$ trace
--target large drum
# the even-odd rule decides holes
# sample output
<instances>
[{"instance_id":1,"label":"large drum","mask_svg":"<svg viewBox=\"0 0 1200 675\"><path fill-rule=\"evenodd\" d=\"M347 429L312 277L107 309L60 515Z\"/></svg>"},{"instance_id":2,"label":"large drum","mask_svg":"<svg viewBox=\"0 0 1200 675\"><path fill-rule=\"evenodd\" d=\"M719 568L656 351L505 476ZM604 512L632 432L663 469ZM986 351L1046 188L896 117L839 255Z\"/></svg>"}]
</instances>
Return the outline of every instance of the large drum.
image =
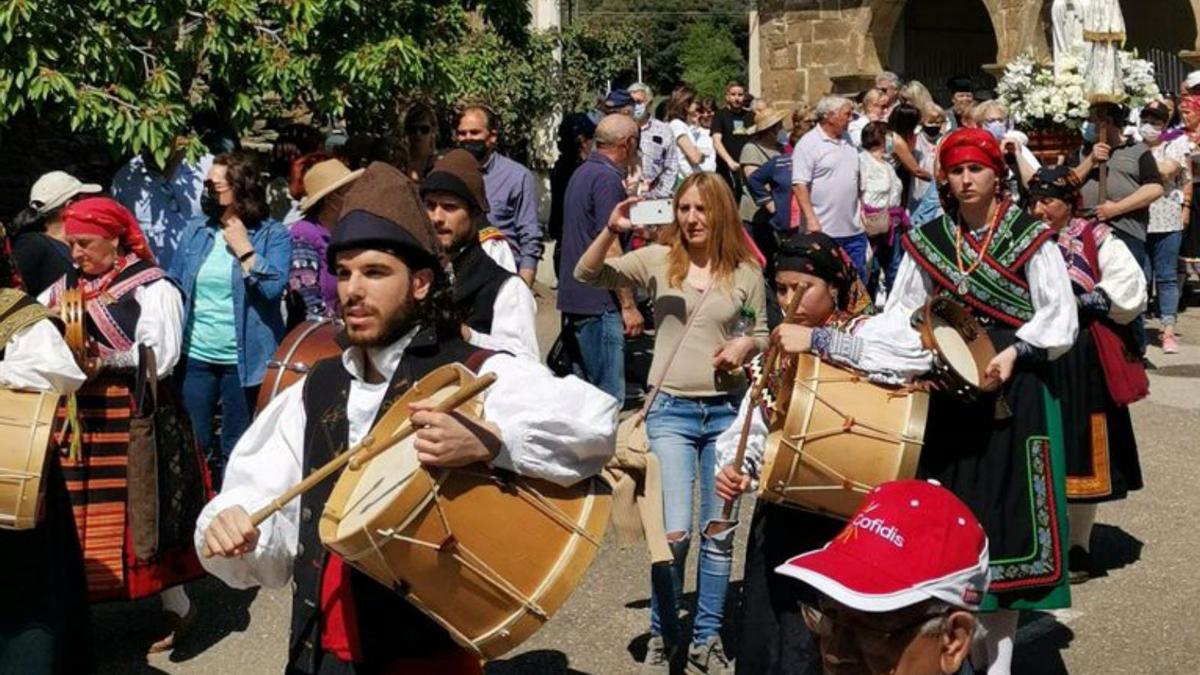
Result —
<instances>
[{"instance_id":1,"label":"large drum","mask_svg":"<svg viewBox=\"0 0 1200 675\"><path fill-rule=\"evenodd\" d=\"M598 550L609 517L611 492L599 478L588 479L569 488L480 465L450 470L428 469L418 463L411 434L355 470L353 463L341 473L327 502L318 527L322 543L357 569L397 592L443 627L461 645L488 659L499 657L530 637L559 609L582 578ZM407 418L408 403L425 398L442 400L476 376L457 364L438 369L421 380L381 419L364 443L372 447L386 443ZM458 413L476 417L481 407L477 399L458 408Z\"/></svg>"},{"instance_id":2,"label":"large drum","mask_svg":"<svg viewBox=\"0 0 1200 675\"><path fill-rule=\"evenodd\" d=\"M782 429L769 435L757 496L769 501L845 519L852 517L866 493L879 483L914 477L923 441L928 405L927 393L875 385L857 373L830 364L810 355L799 355L787 417Z\"/></svg>"},{"instance_id":3,"label":"large drum","mask_svg":"<svg viewBox=\"0 0 1200 675\"><path fill-rule=\"evenodd\" d=\"M22 530L34 528L41 518L46 486L43 480L45 465L50 448L51 433L59 398L55 394L0 389L0 528Z\"/></svg>"},{"instance_id":4,"label":"large drum","mask_svg":"<svg viewBox=\"0 0 1200 675\"><path fill-rule=\"evenodd\" d=\"M340 322L329 319L305 320L297 326L286 336L267 365L267 370L256 401L256 413L262 411L271 400L289 386L304 377L315 363L322 359L340 354L342 350L336 339L342 328Z\"/></svg>"}]
</instances>

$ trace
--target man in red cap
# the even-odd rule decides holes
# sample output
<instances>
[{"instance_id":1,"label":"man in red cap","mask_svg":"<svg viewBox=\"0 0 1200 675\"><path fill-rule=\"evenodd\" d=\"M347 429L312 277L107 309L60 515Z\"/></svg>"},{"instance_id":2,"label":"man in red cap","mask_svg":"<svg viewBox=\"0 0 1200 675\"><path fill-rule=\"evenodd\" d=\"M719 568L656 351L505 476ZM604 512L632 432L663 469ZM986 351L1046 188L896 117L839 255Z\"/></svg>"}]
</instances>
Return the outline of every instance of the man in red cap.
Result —
<instances>
[{"instance_id":1,"label":"man in red cap","mask_svg":"<svg viewBox=\"0 0 1200 675\"><path fill-rule=\"evenodd\" d=\"M826 674L952 675L960 672L971 651L977 625L976 616L989 581L988 544L983 528L967 506L936 482L904 479L874 487L843 531L821 550L800 554L775 569L777 573L800 580L816 592L816 600L803 606L806 624L818 636Z\"/></svg>"}]
</instances>

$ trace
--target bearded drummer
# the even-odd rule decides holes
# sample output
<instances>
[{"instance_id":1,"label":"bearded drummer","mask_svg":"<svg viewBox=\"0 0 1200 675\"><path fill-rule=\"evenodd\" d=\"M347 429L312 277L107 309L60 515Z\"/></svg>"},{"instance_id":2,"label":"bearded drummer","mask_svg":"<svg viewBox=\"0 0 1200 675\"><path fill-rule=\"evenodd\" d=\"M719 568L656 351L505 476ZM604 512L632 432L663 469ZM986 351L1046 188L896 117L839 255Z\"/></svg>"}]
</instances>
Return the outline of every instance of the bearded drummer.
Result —
<instances>
[{"instance_id":1,"label":"bearded drummer","mask_svg":"<svg viewBox=\"0 0 1200 675\"><path fill-rule=\"evenodd\" d=\"M814 353L825 359L872 374L872 379L900 383L922 376L932 368L932 354L924 348L911 319L930 297L945 296L963 305L983 324L999 352L984 371L1004 386L969 403L937 390L931 396L919 475L938 480L971 507L987 531L992 582L983 605L987 652L972 659L978 667L986 664L989 675L1010 673L1019 609L1061 609L1070 606L1066 553L1065 457L1059 405L1050 388L1052 384L1048 361L1063 355L1074 343L1079 325L1069 274L1049 226L1019 209L1005 189L1007 169L1000 147L991 135L979 129L960 129L945 139L939 149L939 164L950 189L943 201L946 215L909 231L902 240L906 253L883 313L843 330L795 325L780 326L774 337L788 353Z\"/></svg>"},{"instance_id":2,"label":"bearded drummer","mask_svg":"<svg viewBox=\"0 0 1200 675\"><path fill-rule=\"evenodd\" d=\"M321 548L317 525L335 480L326 480L254 528L248 514L264 506L339 453L363 439L376 421L411 385L439 366L459 362L481 374L494 373L498 379L483 396L484 420L466 427L459 416L431 411L430 405L416 404L410 421L417 427L415 450L426 466L452 468L480 462L568 486L599 472L613 451L618 401L575 377L556 378L537 361L500 352L486 352L463 341L435 231L414 186L400 171L383 162L370 165L348 194L328 249L330 267L335 270L349 347L340 356L318 362L304 378L272 400L233 449L221 493L204 509L197 526L194 542L215 554L203 562L210 572L235 588L291 586L294 595L287 672L311 674L372 673L482 673L479 657L455 645L446 631L404 599Z\"/></svg>"},{"instance_id":3,"label":"bearded drummer","mask_svg":"<svg viewBox=\"0 0 1200 675\"><path fill-rule=\"evenodd\" d=\"M85 573L70 502L57 454L52 452L46 457L42 477L45 493L42 519L32 530L0 530L0 593L5 609L0 615L0 673L74 673L90 671L90 632ZM0 288L0 387L13 390L40 391L67 396L75 392L87 378L78 366L61 333L61 325L42 304L15 288Z\"/></svg>"},{"instance_id":4,"label":"bearded drummer","mask_svg":"<svg viewBox=\"0 0 1200 675\"><path fill-rule=\"evenodd\" d=\"M844 527L844 523L831 517L758 500L751 523L744 572L740 648L736 669L746 673L821 673L822 669L817 642L801 611L799 586L773 571L794 556L821 548ZM775 259L775 294L780 307L789 307L796 293L803 294L791 321L807 327L847 327L872 311L869 295L849 257L828 234L799 232L781 243ZM748 393L742 402L737 419L716 441L718 455L717 492L723 499L732 500L749 488L762 467L768 430L780 429L787 417L795 371L795 356L787 355L767 377L764 406L751 405ZM751 432L743 461L744 471L738 472L732 467L747 411L752 410ZM764 354L751 362L749 379L756 380L764 367Z\"/></svg>"}]
</instances>

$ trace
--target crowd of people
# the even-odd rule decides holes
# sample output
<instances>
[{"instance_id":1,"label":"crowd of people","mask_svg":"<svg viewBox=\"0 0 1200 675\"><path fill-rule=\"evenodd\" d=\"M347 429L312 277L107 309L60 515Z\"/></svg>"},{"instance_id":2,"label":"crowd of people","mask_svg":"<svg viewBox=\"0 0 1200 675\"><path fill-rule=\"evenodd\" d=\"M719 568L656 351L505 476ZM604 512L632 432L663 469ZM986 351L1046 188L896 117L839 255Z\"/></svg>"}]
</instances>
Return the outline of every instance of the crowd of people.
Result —
<instances>
[{"instance_id":1,"label":"crowd of people","mask_svg":"<svg viewBox=\"0 0 1200 675\"><path fill-rule=\"evenodd\" d=\"M595 109L562 120L545 233L534 172L499 152L499 117L485 105L464 105L443 135L437 111L422 102L408 106L396 155L369 138L326 136L304 124L285 127L269 158L214 140L215 153L189 161L179 145L161 166L149 155L133 157L104 189L57 170L39 178L10 230L0 302L0 386L62 394L41 524L0 538L16 546L4 592L19 611L0 622L0 672L80 672L88 670L88 602L162 595L163 627L148 651L169 651L198 616L182 585L207 572L236 587L293 585L288 673L481 672L478 659L456 645L446 630L321 547L316 526L330 487L314 489L258 524L248 515L368 434L374 421L421 376L451 361L497 376L478 425L419 404L413 414L420 462L449 469L477 462L565 485L598 474L614 453L619 407L636 401L661 478L661 515L669 556L648 574L650 638L641 673L668 673L674 661L693 673L1011 672L1019 611L1070 607L1070 583L1087 581L1096 507L1143 487L1128 404L1145 395L1143 358L1179 350L1176 320L1200 260L1200 216L1191 201L1200 172L1200 77L1197 71L1181 92L1132 111L1112 103L1095 104L1077 155L1039 159L996 100L977 100L970 78L954 78L949 108L939 107L925 86L885 72L858 98L831 95L799 111L773 108L730 81L721 107L684 83L662 98L643 83L607 92ZM770 435L786 419L797 360L804 354L859 372L878 385L931 391L918 478L872 489L851 522L760 500L753 510L741 602L728 605L739 497L757 487ZM936 360L911 320L935 297L957 301L984 328L998 352L983 368L997 392L968 399L928 382ZM289 330L322 322L338 325L341 343L283 392L260 391ZM533 284L550 238L562 329L547 366L541 362ZM644 383L627 365L626 341L653 329L653 357ZM693 534L699 537L695 608L684 607L684 576ZM380 629L385 615L411 618L402 640ZM732 624L741 628L736 665L720 639ZM83 340L62 332L76 299ZM761 401L748 392L759 379L769 384ZM657 202L667 218L642 215Z\"/></svg>"}]
</instances>

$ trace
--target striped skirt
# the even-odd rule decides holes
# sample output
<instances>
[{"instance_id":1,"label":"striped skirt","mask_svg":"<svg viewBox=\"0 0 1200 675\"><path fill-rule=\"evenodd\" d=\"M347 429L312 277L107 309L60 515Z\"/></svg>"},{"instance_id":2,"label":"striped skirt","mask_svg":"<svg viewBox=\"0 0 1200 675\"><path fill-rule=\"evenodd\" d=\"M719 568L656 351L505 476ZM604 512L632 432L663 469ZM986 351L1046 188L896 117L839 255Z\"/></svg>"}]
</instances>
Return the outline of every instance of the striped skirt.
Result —
<instances>
[{"instance_id":1,"label":"striped skirt","mask_svg":"<svg viewBox=\"0 0 1200 675\"><path fill-rule=\"evenodd\" d=\"M130 534L127 468L129 459L131 407L130 379L128 375L104 373L89 381L76 394L81 452L77 461L67 456L71 438L65 433L60 439L63 454L62 467L71 501L86 571L89 598L92 602L142 598L203 575L189 536L161 542L157 553L151 559L143 560L134 555ZM186 462L201 462L188 426L185 437L190 443L158 443L159 462L177 466ZM205 484L188 492L193 496L187 512L192 514L190 523L176 523L180 532L190 531L208 490L206 475L201 467L199 473L189 472ZM161 478L159 504L178 502L178 494L161 494L165 487ZM60 425L66 421L67 412L65 402L58 411ZM160 394L169 389L169 383L160 383Z\"/></svg>"}]
</instances>

